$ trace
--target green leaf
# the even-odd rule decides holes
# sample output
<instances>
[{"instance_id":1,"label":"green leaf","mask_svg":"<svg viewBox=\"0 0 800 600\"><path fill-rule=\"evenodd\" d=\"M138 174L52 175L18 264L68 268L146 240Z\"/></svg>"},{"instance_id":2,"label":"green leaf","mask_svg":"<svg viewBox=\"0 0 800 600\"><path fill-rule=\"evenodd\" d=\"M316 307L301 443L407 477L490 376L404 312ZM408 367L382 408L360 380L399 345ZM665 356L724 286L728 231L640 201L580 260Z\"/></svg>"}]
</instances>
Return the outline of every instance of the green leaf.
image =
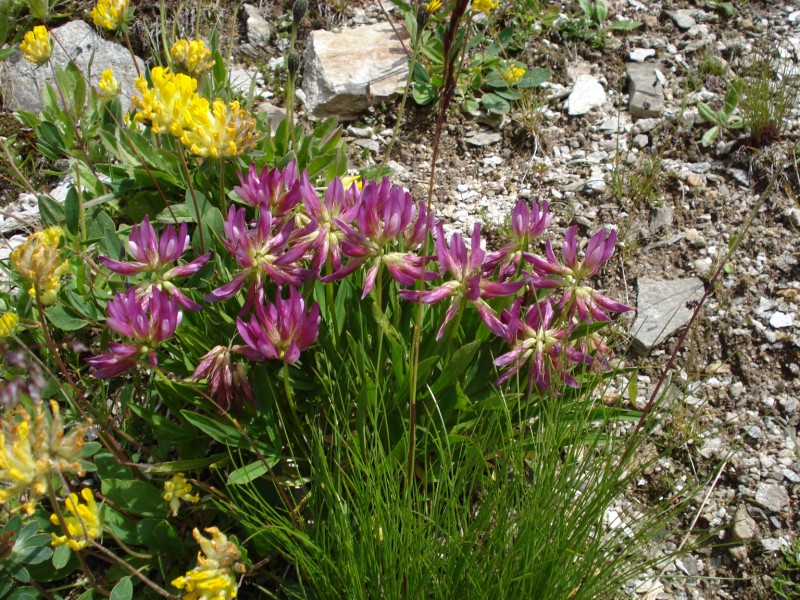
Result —
<instances>
[{"instance_id":1,"label":"green leaf","mask_svg":"<svg viewBox=\"0 0 800 600\"><path fill-rule=\"evenodd\" d=\"M498 114L505 114L509 112L511 108L509 102L493 93L488 93L481 97L481 103L488 112Z\"/></svg>"},{"instance_id":2,"label":"green leaf","mask_svg":"<svg viewBox=\"0 0 800 600\"><path fill-rule=\"evenodd\" d=\"M228 474L227 481L227 485L240 485L249 483L267 473L268 469L266 464L260 460L239 468ZM280 460L280 456L274 455L265 457L270 467L274 467Z\"/></svg>"},{"instance_id":3,"label":"green leaf","mask_svg":"<svg viewBox=\"0 0 800 600\"><path fill-rule=\"evenodd\" d=\"M173 461L162 462L155 465L159 471L164 471L172 473L190 471L201 468L214 463L221 459L227 458L227 455L222 453L216 453L210 456L193 459L188 459Z\"/></svg>"},{"instance_id":4,"label":"green leaf","mask_svg":"<svg viewBox=\"0 0 800 600\"><path fill-rule=\"evenodd\" d=\"M98 477L102 480L109 479L133 479L133 475L130 468L118 462L110 452L99 452L94 456L93 461L97 468Z\"/></svg>"},{"instance_id":5,"label":"green leaf","mask_svg":"<svg viewBox=\"0 0 800 600\"><path fill-rule=\"evenodd\" d=\"M706 122L713 123L719 123L719 117L716 112L707 104L701 101L697 104L699 114Z\"/></svg>"},{"instance_id":6,"label":"green leaf","mask_svg":"<svg viewBox=\"0 0 800 600\"><path fill-rule=\"evenodd\" d=\"M609 28L613 31L618 31L627 32L635 30L642 26L642 22L630 20L621 20L613 23Z\"/></svg>"},{"instance_id":7,"label":"green leaf","mask_svg":"<svg viewBox=\"0 0 800 600\"><path fill-rule=\"evenodd\" d=\"M130 576L124 577L115 585L110 594L110 600L131 600L133 596L133 585Z\"/></svg>"},{"instance_id":8,"label":"green leaf","mask_svg":"<svg viewBox=\"0 0 800 600\"><path fill-rule=\"evenodd\" d=\"M58 160L64 157L65 151L67 145L64 137L56 125L48 121L42 121L35 129L39 142L38 146L41 152L47 157L54 160Z\"/></svg>"},{"instance_id":9,"label":"green leaf","mask_svg":"<svg viewBox=\"0 0 800 600\"><path fill-rule=\"evenodd\" d=\"M415 83L412 92L412 96L415 102L420 105L423 106L433 103L438 97L438 88L431 84Z\"/></svg>"},{"instance_id":10,"label":"green leaf","mask_svg":"<svg viewBox=\"0 0 800 600\"><path fill-rule=\"evenodd\" d=\"M163 519L144 519L137 524L137 530L143 543L151 549L163 555L173 557L177 557L181 555L185 552L184 545L173 526L167 521Z\"/></svg>"},{"instance_id":11,"label":"green leaf","mask_svg":"<svg viewBox=\"0 0 800 600\"><path fill-rule=\"evenodd\" d=\"M723 109L723 113L727 116L731 115L733 111L739 103L743 88L744 83L742 79L736 79L731 85L725 98Z\"/></svg>"},{"instance_id":12,"label":"green leaf","mask_svg":"<svg viewBox=\"0 0 800 600\"><path fill-rule=\"evenodd\" d=\"M74 236L77 236L79 231L80 209L80 203L76 187L71 187L66 196L64 205L66 229L68 233Z\"/></svg>"},{"instance_id":13,"label":"green leaf","mask_svg":"<svg viewBox=\"0 0 800 600\"><path fill-rule=\"evenodd\" d=\"M536 67L527 71L517 83L517 87L523 88L538 87L549 81L552 75L551 71L544 68Z\"/></svg>"},{"instance_id":14,"label":"green leaf","mask_svg":"<svg viewBox=\"0 0 800 600\"><path fill-rule=\"evenodd\" d=\"M43 224L48 227L52 226L61 225L65 219L64 207L50 196L45 194L38 196L38 205Z\"/></svg>"},{"instance_id":15,"label":"green leaf","mask_svg":"<svg viewBox=\"0 0 800 600\"><path fill-rule=\"evenodd\" d=\"M430 78L427 71L422 63L416 62L414 66L413 77L413 81L416 83L422 83L426 84L430 83Z\"/></svg>"},{"instance_id":16,"label":"green leaf","mask_svg":"<svg viewBox=\"0 0 800 600\"><path fill-rule=\"evenodd\" d=\"M165 511L165 503L158 488L144 481L111 479L102 480L101 488L103 495L125 512L144 517L161 516Z\"/></svg>"},{"instance_id":17,"label":"green leaf","mask_svg":"<svg viewBox=\"0 0 800 600\"><path fill-rule=\"evenodd\" d=\"M219 442L227 445L245 449L250 449L250 444L241 433L231 426L223 424L216 420L206 416L186 410L181 410L181 415L190 423L195 427L210 437Z\"/></svg>"},{"instance_id":18,"label":"green leaf","mask_svg":"<svg viewBox=\"0 0 800 600\"><path fill-rule=\"evenodd\" d=\"M57 305L45 310L46 315L51 324L63 331L76 331L81 329L87 325L87 321L81 317L77 316L69 311L62 305Z\"/></svg>"},{"instance_id":19,"label":"green leaf","mask_svg":"<svg viewBox=\"0 0 800 600\"><path fill-rule=\"evenodd\" d=\"M52 558L53 567L57 570L64 568L68 563L72 555L72 551L68 545L64 544L57 547L54 552Z\"/></svg>"},{"instance_id":20,"label":"green leaf","mask_svg":"<svg viewBox=\"0 0 800 600\"><path fill-rule=\"evenodd\" d=\"M482 344L481 340L475 340L463 346L453 353L450 361L434 384L431 387L434 396L446 389L452 386L455 381L470 367L476 353Z\"/></svg>"},{"instance_id":21,"label":"green leaf","mask_svg":"<svg viewBox=\"0 0 800 600\"><path fill-rule=\"evenodd\" d=\"M714 126L707 131L703 136L701 140L701 144L706 147L714 143L718 137L719 131L719 126Z\"/></svg>"}]
</instances>

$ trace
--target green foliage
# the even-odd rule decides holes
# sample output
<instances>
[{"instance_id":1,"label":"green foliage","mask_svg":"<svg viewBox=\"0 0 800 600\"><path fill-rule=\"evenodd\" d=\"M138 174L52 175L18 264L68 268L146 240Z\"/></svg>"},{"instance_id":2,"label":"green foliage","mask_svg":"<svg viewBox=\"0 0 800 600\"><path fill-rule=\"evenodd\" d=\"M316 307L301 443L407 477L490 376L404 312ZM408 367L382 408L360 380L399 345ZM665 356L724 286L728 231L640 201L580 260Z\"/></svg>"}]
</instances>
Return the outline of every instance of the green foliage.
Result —
<instances>
[{"instance_id":1,"label":"green foliage","mask_svg":"<svg viewBox=\"0 0 800 600\"><path fill-rule=\"evenodd\" d=\"M781 548L782 558L781 562L778 567L778 572L773 578L771 584L772 589L778 597L784 600L792 600L800 597L800 539L795 539L792 543L787 546Z\"/></svg>"},{"instance_id":2,"label":"green foliage","mask_svg":"<svg viewBox=\"0 0 800 600\"><path fill-rule=\"evenodd\" d=\"M786 127L786 122L797 103L800 92L800 80L795 72L794 63L779 58L773 59L766 53L757 52L743 79L741 110L745 125L749 131L752 143L756 146L765 146L781 138Z\"/></svg>"},{"instance_id":3,"label":"green foliage","mask_svg":"<svg viewBox=\"0 0 800 600\"><path fill-rule=\"evenodd\" d=\"M722 131L734 131L744 128L744 119L739 115L734 113L740 101L744 85L742 80L736 79L731 83L722 107L719 111L715 111L707 104L703 102L698 102L698 110L700 115L704 121L712 124L712 127L706 131L702 137L701 142L703 146L710 146L716 141Z\"/></svg>"}]
</instances>

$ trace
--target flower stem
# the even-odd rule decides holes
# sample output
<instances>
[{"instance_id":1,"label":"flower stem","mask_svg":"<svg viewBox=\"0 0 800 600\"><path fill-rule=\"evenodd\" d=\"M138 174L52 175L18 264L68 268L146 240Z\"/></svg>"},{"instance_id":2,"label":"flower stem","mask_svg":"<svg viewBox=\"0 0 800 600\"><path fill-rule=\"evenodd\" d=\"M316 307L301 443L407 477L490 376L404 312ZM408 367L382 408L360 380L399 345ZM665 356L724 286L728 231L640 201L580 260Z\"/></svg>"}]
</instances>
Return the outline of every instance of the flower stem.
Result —
<instances>
[{"instance_id":1,"label":"flower stem","mask_svg":"<svg viewBox=\"0 0 800 600\"><path fill-rule=\"evenodd\" d=\"M227 215L227 206L225 190L225 158L220 156L219 161L219 189L220 207L223 215Z\"/></svg>"},{"instance_id":2,"label":"flower stem","mask_svg":"<svg viewBox=\"0 0 800 600\"><path fill-rule=\"evenodd\" d=\"M384 154L380 168L381 172L386 165L389 158L400 129L402 122L409 92L413 79L413 74L417 60L419 44L421 37L422 28L418 28L413 45L411 57L409 61L408 73L407 77L391 137Z\"/></svg>"},{"instance_id":3,"label":"flower stem","mask_svg":"<svg viewBox=\"0 0 800 600\"><path fill-rule=\"evenodd\" d=\"M284 389L293 424L297 430L298 436L302 439L303 435L302 424L297 413L294 401L289 378L289 366L288 362L284 361L283 371Z\"/></svg>"},{"instance_id":4,"label":"flower stem","mask_svg":"<svg viewBox=\"0 0 800 600\"><path fill-rule=\"evenodd\" d=\"M193 185L191 179L183 147L179 144L178 148L178 152L184 176L194 205L197 221L197 225L199 232L200 239L201 253L205 253L205 242L201 215L197 196Z\"/></svg>"}]
</instances>

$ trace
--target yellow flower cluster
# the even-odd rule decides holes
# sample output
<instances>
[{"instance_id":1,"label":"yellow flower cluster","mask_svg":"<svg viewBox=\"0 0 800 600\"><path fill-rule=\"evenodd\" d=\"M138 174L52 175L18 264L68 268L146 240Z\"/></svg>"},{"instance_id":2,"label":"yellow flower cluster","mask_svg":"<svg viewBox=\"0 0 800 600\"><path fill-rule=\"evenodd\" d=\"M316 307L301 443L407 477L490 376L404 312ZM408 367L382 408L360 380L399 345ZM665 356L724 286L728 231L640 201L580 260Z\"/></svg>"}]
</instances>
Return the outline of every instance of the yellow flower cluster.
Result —
<instances>
[{"instance_id":1,"label":"yellow flower cluster","mask_svg":"<svg viewBox=\"0 0 800 600\"><path fill-rule=\"evenodd\" d=\"M96 6L89 12L95 25L102 28L113 31L123 31L127 24L129 0L98 0Z\"/></svg>"},{"instance_id":2,"label":"yellow flower cluster","mask_svg":"<svg viewBox=\"0 0 800 600\"><path fill-rule=\"evenodd\" d=\"M143 77L135 79L137 89L143 94L141 98L135 96L132 101L138 111L134 118L138 122L150 125L155 134L168 132L176 137L197 156L216 158L239 156L254 146L256 140L254 136L255 122L248 111L241 108L238 102L225 103L218 99L211 103L197 94L198 80L181 73L173 73L161 67L151 69L152 89Z\"/></svg>"},{"instance_id":3,"label":"yellow flower cluster","mask_svg":"<svg viewBox=\"0 0 800 600\"><path fill-rule=\"evenodd\" d=\"M527 72L525 68L514 66L516 65L511 64L501 71L501 76L504 81L509 85L517 83L525 74Z\"/></svg>"},{"instance_id":4,"label":"yellow flower cluster","mask_svg":"<svg viewBox=\"0 0 800 600\"><path fill-rule=\"evenodd\" d=\"M33 27L33 30L27 32L19 46L24 58L28 61L40 65L46 63L49 59L52 53L52 46L50 38L50 34L46 27L41 25Z\"/></svg>"},{"instance_id":5,"label":"yellow flower cluster","mask_svg":"<svg viewBox=\"0 0 800 600\"><path fill-rule=\"evenodd\" d=\"M472 5L472 10L475 12L482 12L487 14L498 7L498 0L473 0Z\"/></svg>"},{"instance_id":6,"label":"yellow flower cluster","mask_svg":"<svg viewBox=\"0 0 800 600\"><path fill-rule=\"evenodd\" d=\"M108 69L102 72L101 78L98 83L98 87L101 89L100 96L107 98L115 98L120 92L120 87L118 81L114 78L113 69Z\"/></svg>"},{"instance_id":7,"label":"yellow flower cluster","mask_svg":"<svg viewBox=\"0 0 800 600\"><path fill-rule=\"evenodd\" d=\"M12 334L16 329L18 322L18 316L12 312L7 312L0 316L0 339L4 338Z\"/></svg>"},{"instance_id":8,"label":"yellow flower cluster","mask_svg":"<svg viewBox=\"0 0 800 600\"><path fill-rule=\"evenodd\" d=\"M59 406L55 401L51 401L48 416L38 404L32 412L20 405L13 411L7 411L0 423L0 502L7 502L10 498L27 492L28 497L22 508L31 515L37 501L47 490L48 478L52 470L63 472L70 471L83 475L84 471L79 461L84 442L86 426L82 425L76 427L66 436L61 422Z\"/></svg>"},{"instance_id":9,"label":"yellow flower cluster","mask_svg":"<svg viewBox=\"0 0 800 600\"><path fill-rule=\"evenodd\" d=\"M43 304L50 304L55 300L60 284L60 278L68 266L67 261L61 261L61 254L59 244L64 231L58 227L52 227L45 230L31 234L26 241L11 253L11 260L14 266L24 279L30 283L29 295L34 298L38 298Z\"/></svg>"},{"instance_id":10,"label":"yellow flower cluster","mask_svg":"<svg viewBox=\"0 0 800 600\"><path fill-rule=\"evenodd\" d=\"M206 48L202 40L192 40L180 39L173 44L170 53L171 57L177 68L192 75L197 75L213 67L214 62L211 58L211 51Z\"/></svg>"},{"instance_id":11,"label":"yellow flower cluster","mask_svg":"<svg viewBox=\"0 0 800 600\"><path fill-rule=\"evenodd\" d=\"M228 600L237 596L237 589L235 573L244 572L244 566L238 562L240 555L238 548L215 526L204 530L212 536L211 540L206 538L195 528L192 533L201 549L197 556L198 566L172 581L172 586L185 591L181 598L188 600Z\"/></svg>"},{"instance_id":12,"label":"yellow flower cluster","mask_svg":"<svg viewBox=\"0 0 800 600\"><path fill-rule=\"evenodd\" d=\"M431 15L441 9L442 5L441 0L430 0L424 7L425 12L429 15Z\"/></svg>"},{"instance_id":13,"label":"yellow flower cluster","mask_svg":"<svg viewBox=\"0 0 800 600\"><path fill-rule=\"evenodd\" d=\"M50 520L54 525L61 526L66 530L66 534L61 536L51 533L53 547L67 544L73 551L78 551L84 548L89 544L89 540L97 539L102 534L102 523L100 513L91 490L83 487L80 494L83 499L84 503L80 502L77 494L71 493L65 501L65 509L68 514L62 514L63 524L57 514L50 514Z\"/></svg>"},{"instance_id":14,"label":"yellow flower cluster","mask_svg":"<svg viewBox=\"0 0 800 600\"><path fill-rule=\"evenodd\" d=\"M186 479L184 473L178 473L169 480L165 482L162 498L168 502L173 516L177 516L181 500L189 503L196 504L200 499L199 494L192 495L192 486Z\"/></svg>"}]
</instances>

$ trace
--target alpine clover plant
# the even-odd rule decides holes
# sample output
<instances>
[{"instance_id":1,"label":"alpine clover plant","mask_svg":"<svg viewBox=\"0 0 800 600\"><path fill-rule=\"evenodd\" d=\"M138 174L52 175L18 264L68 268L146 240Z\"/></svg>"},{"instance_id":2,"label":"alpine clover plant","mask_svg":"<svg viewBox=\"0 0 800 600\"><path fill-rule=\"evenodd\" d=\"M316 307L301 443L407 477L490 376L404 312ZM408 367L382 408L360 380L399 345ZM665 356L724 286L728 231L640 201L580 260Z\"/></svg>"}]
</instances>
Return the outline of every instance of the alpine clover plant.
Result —
<instances>
[{"instance_id":1,"label":"alpine clover plant","mask_svg":"<svg viewBox=\"0 0 800 600\"><path fill-rule=\"evenodd\" d=\"M447 231L430 206L385 178L346 185L342 131L330 120L309 132L284 120L273 137L267 124L233 99L213 35L208 49L200 40L176 40L166 67L153 67L128 91L107 71L94 88L73 65L56 72L57 89L47 88L42 115L19 112L47 157L67 166L75 184L62 204L44 194L38 199L44 228L29 235L3 266L7 279L0 288L0 342L6 359L0 369L0 496L6 509L0 520L0 593L54 596L71 587L70 593L119 597L235 597L242 582L285 596L322 590L319 579L307 582L301 554L303 535L326 535L324 514L344 508L329 498L347 499L371 460L417 516L434 507L428 495L443 480L451 481L451 499L480 498L500 471L532 489L525 477L529 438L552 422L570 431L537 461L555 475L561 450L594 457L598 439L592 394L612 374L608 327L626 307L594 289L589 281L612 260L615 232L596 232L583 248L577 228L569 229L558 256L549 232L553 219L548 204L520 200L512 211L510 240L490 251L477 224L469 237ZM102 0L91 14L96 25L125 37L134 15L127 1ZM499 44L490 85L498 97L525 82L524 66L502 55ZM287 521L290 533L265 540L253 518L264 505ZM36 29L22 47L36 61L47 62L49 36ZM414 24L436 23L441 4L435 0L414 6ZM469 55L454 34L468 5L460 0L449 39L456 54ZM597 509L570 530L594 532L579 543L596 541ZM473 2L472 13L493 14L497 1ZM615 406L602 408L608 424L629 413ZM307 5L300 0L293 6L294 29L304 16ZM497 548L506 548L511 525L497 533ZM381 541L382 524L358 527ZM503 468L503 456L518 456L512 472ZM123 114L121 96L132 95L132 110ZM318 492L311 501L300 493L308 483ZM491 527L492 501L479 512ZM598 505L603 510L618 494L617 488ZM408 457L412 469L395 468Z\"/></svg>"}]
</instances>

